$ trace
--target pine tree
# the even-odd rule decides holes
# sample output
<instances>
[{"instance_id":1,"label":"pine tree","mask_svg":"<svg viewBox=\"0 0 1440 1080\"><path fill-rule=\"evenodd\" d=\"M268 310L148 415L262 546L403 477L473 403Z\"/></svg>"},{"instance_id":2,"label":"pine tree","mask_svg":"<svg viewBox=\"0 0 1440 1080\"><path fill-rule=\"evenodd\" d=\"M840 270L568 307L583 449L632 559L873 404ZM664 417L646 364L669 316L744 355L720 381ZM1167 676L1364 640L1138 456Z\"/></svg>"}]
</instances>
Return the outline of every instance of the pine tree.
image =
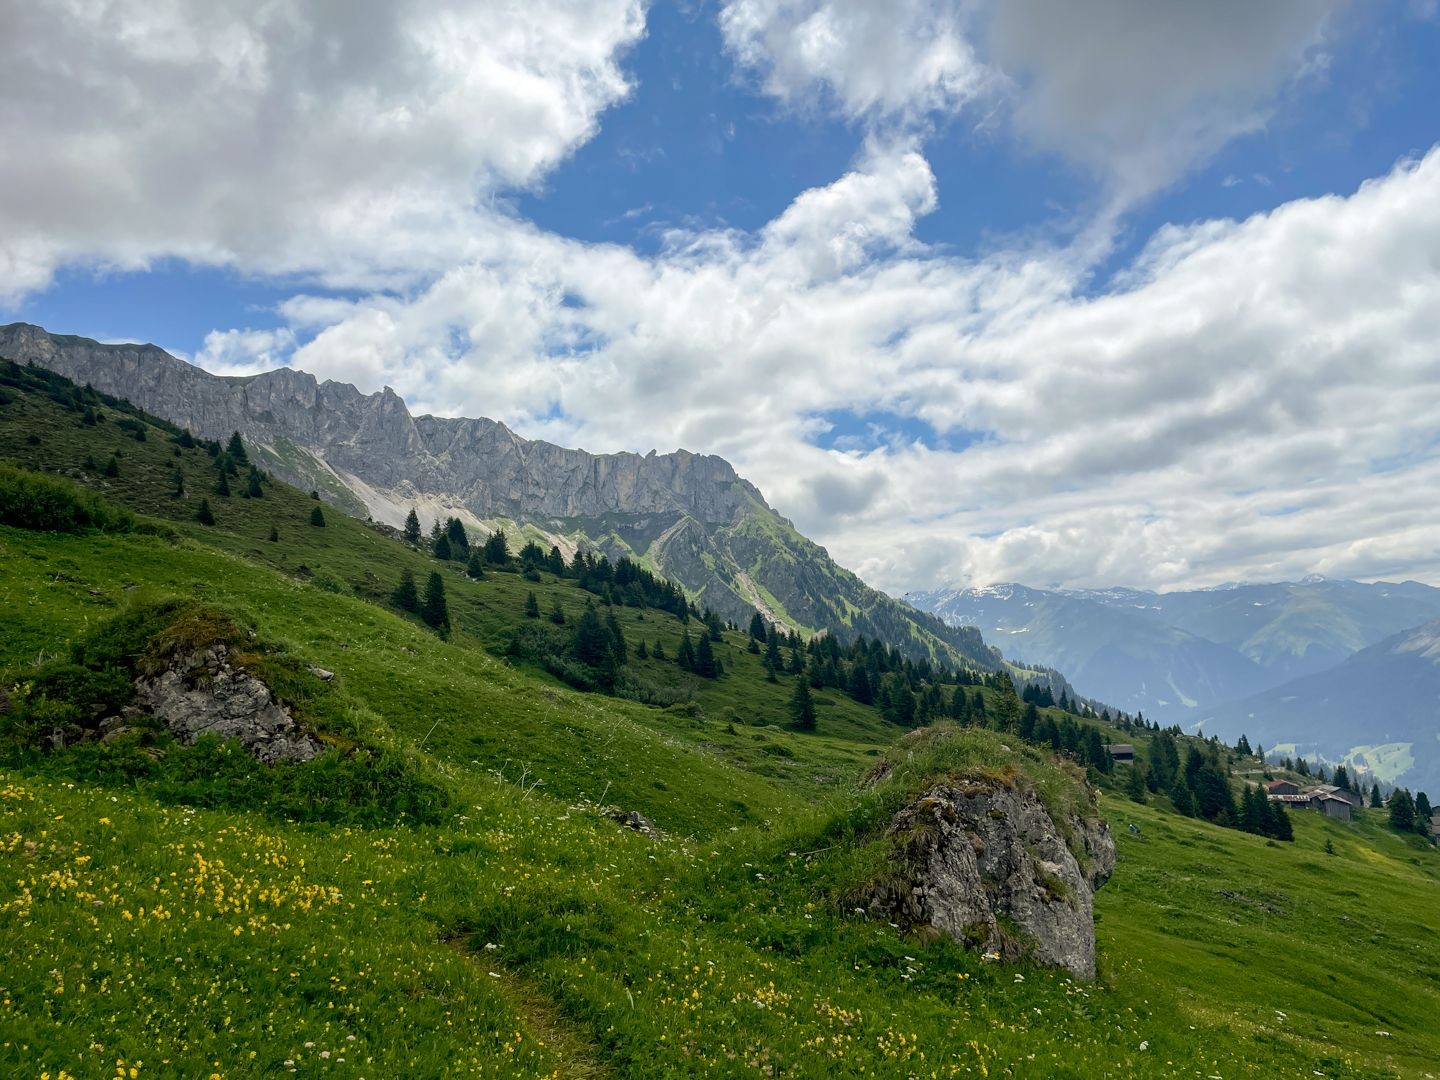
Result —
<instances>
[{"instance_id":1,"label":"pine tree","mask_svg":"<svg viewBox=\"0 0 1440 1080\"><path fill-rule=\"evenodd\" d=\"M1169 791L1169 797L1179 813L1188 817L1197 817L1196 803L1194 795L1186 781L1184 773L1178 773Z\"/></svg>"},{"instance_id":2,"label":"pine tree","mask_svg":"<svg viewBox=\"0 0 1440 1080\"><path fill-rule=\"evenodd\" d=\"M651 656L657 661L666 659L666 655L660 640L657 638L651 650Z\"/></svg>"},{"instance_id":3,"label":"pine tree","mask_svg":"<svg viewBox=\"0 0 1440 1080\"><path fill-rule=\"evenodd\" d=\"M1343 790L1350 790L1350 781L1348 773L1344 765L1337 765L1333 781L1335 786Z\"/></svg>"},{"instance_id":4,"label":"pine tree","mask_svg":"<svg viewBox=\"0 0 1440 1080\"><path fill-rule=\"evenodd\" d=\"M235 461L241 464L249 464L248 455L240 434L236 431L232 435L226 447L226 453Z\"/></svg>"},{"instance_id":5,"label":"pine tree","mask_svg":"<svg viewBox=\"0 0 1440 1080\"><path fill-rule=\"evenodd\" d=\"M1292 822L1282 803L1274 802L1270 804L1271 824L1271 834L1276 840L1291 842L1294 838Z\"/></svg>"},{"instance_id":6,"label":"pine tree","mask_svg":"<svg viewBox=\"0 0 1440 1080\"><path fill-rule=\"evenodd\" d=\"M439 571L432 571L429 576L419 614L425 622L443 633L450 628L450 620L444 590L443 580Z\"/></svg>"},{"instance_id":7,"label":"pine tree","mask_svg":"<svg viewBox=\"0 0 1440 1080\"><path fill-rule=\"evenodd\" d=\"M1137 759L1130 765L1130 774L1127 781L1126 794L1135 802L1141 804L1146 803L1146 786L1144 772L1140 763Z\"/></svg>"},{"instance_id":8,"label":"pine tree","mask_svg":"<svg viewBox=\"0 0 1440 1080\"><path fill-rule=\"evenodd\" d=\"M700 634L695 650L693 669L694 673L705 678L717 678L719 673L716 660L712 648L710 634Z\"/></svg>"},{"instance_id":9,"label":"pine tree","mask_svg":"<svg viewBox=\"0 0 1440 1080\"><path fill-rule=\"evenodd\" d=\"M268 537L268 542L278 542L280 538L277 528L272 525Z\"/></svg>"},{"instance_id":10,"label":"pine tree","mask_svg":"<svg viewBox=\"0 0 1440 1080\"><path fill-rule=\"evenodd\" d=\"M227 473L221 468L217 482L213 489L215 494L224 497L229 497L231 494Z\"/></svg>"},{"instance_id":11,"label":"pine tree","mask_svg":"<svg viewBox=\"0 0 1440 1080\"><path fill-rule=\"evenodd\" d=\"M407 567L403 572L398 586L392 594L392 602L401 609L413 613L418 613L420 606L420 600L413 574Z\"/></svg>"},{"instance_id":12,"label":"pine tree","mask_svg":"<svg viewBox=\"0 0 1440 1080\"><path fill-rule=\"evenodd\" d=\"M449 561L452 556L452 551L449 539L443 532L436 540L433 549L433 554L436 559L442 561Z\"/></svg>"},{"instance_id":13,"label":"pine tree","mask_svg":"<svg viewBox=\"0 0 1440 1080\"><path fill-rule=\"evenodd\" d=\"M1402 832L1411 832L1415 827L1415 803L1406 789L1397 789L1392 793L1388 802L1389 822L1392 828Z\"/></svg>"},{"instance_id":14,"label":"pine tree","mask_svg":"<svg viewBox=\"0 0 1440 1080\"><path fill-rule=\"evenodd\" d=\"M778 643L778 632L772 632L767 638L764 656L764 662L768 670L773 672L778 671L782 668L783 662Z\"/></svg>"},{"instance_id":15,"label":"pine tree","mask_svg":"<svg viewBox=\"0 0 1440 1080\"><path fill-rule=\"evenodd\" d=\"M199 523L209 526L214 525L216 521L207 498L202 498L196 513L196 519Z\"/></svg>"},{"instance_id":16,"label":"pine tree","mask_svg":"<svg viewBox=\"0 0 1440 1080\"><path fill-rule=\"evenodd\" d=\"M816 714L808 678L803 672L797 677L789 705L791 720L795 727L801 730L813 731L816 727Z\"/></svg>"},{"instance_id":17,"label":"pine tree","mask_svg":"<svg viewBox=\"0 0 1440 1080\"><path fill-rule=\"evenodd\" d=\"M614 662L617 667L625 665L628 661L628 644L613 608L606 615L606 629L611 641L611 650Z\"/></svg>"},{"instance_id":18,"label":"pine tree","mask_svg":"<svg viewBox=\"0 0 1440 1080\"><path fill-rule=\"evenodd\" d=\"M613 641L601 620L593 602L588 602L577 622L572 647L576 660L592 669L601 669L613 663Z\"/></svg>"},{"instance_id":19,"label":"pine tree","mask_svg":"<svg viewBox=\"0 0 1440 1080\"><path fill-rule=\"evenodd\" d=\"M405 542L414 545L418 545L421 538L421 531L420 524L416 510L412 507L408 513L404 523L402 535Z\"/></svg>"},{"instance_id":20,"label":"pine tree","mask_svg":"<svg viewBox=\"0 0 1440 1080\"><path fill-rule=\"evenodd\" d=\"M566 617L562 606L558 597L554 599L551 613L549 617L551 622L556 625L564 625L566 621Z\"/></svg>"},{"instance_id":21,"label":"pine tree","mask_svg":"<svg viewBox=\"0 0 1440 1080\"><path fill-rule=\"evenodd\" d=\"M682 670L693 671L695 667L696 657L694 645L687 627L684 633L681 644L677 653L677 663Z\"/></svg>"},{"instance_id":22,"label":"pine tree","mask_svg":"<svg viewBox=\"0 0 1440 1080\"><path fill-rule=\"evenodd\" d=\"M998 676L998 693L994 711L994 721L993 726L997 731L1012 732L1016 730L1020 713L1020 702L1015 690L1013 682L1008 674L1002 671Z\"/></svg>"},{"instance_id":23,"label":"pine tree","mask_svg":"<svg viewBox=\"0 0 1440 1080\"><path fill-rule=\"evenodd\" d=\"M757 642L768 639L768 635L765 622L758 610L753 613L750 621L748 633L750 638Z\"/></svg>"},{"instance_id":24,"label":"pine tree","mask_svg":"<svg viewBox=\"0 0 1440 1080\"><path fill-rule=\"evenodd\" d=\"M642 638L637 645L636 650L637 659L644 660L649 657L649 651L645 641Z\"/></svg>"},{"instance_id":25,"label":"pine tree","mask_svg":"<svg viewBox=\"0 0 1440 1080\"><path fill-rule=\"evenodd\" d=\"M527 618L538 618L540 614L537 595L534 591L528 591L525 602L524 613Z\"/></svg>"},{"instance_id":26,"label":"pine tree","mask_svg":"<svg viewBox=\"0 0 1440 1080\"><path fill-rule=\"evenodd\" d=\"M315 527L326 527L326 522L321 507L317 505L312 510L310 517L310 524Z\"/></svg>"},{"instance_id":27,"label":"pine tree","mask_svg":"<svg viewBox=\"0 0 1440 1080\"><path fill-rule=\"evenodd\" d=\"M1380 788L1378 781L1371 786L1370 795L1369 806L1374 809L1379 809L1383 807Z\"/></svg>"},{"instance_id":28,"label":"pine tree","mask_svg":"<svg viewBox=\"0 0 1440 1080\"><path fill-rule=\"evenodd\" d=\"M468 536L462 522L457 518L451 517L446 523L446 536L457 559L467 559L470 546Z\"/></svg>"},{"instance_id":29,"label":"pine tree","mask_svg":"<svg viewBox=\"0 0 1440 1080\"><path fill-rule=\"evenodd\" d=\"M479 552L472 551L468 560L466 570L467 574L470 578L478 580L484 578L485 574L484 568L480 558Z\"/></svg>"},{"instance_id":30,"label":"pine tree","mask_svg":"<svg viewBox=\"0 0 1440 1080\"><path fill-rule=\"evenodd\" d=\"M262 498L264 494L261 484L261 476L260 471L252 467L249 472L246 496L250 498Z\"/></svg>"},{"instance_id":31,"label":"pine tree","mask_svg":"<svg viewBox=\"0 0 1440 1080\"><path fill-rule=\"evenodd\" d=\"M172 496L176 498L183 498L185 494L185 478L183 470L177 465L172 475Z\"/></svg>"},{"instance_id":32,"label":"pine tree","mask_svg":"<svg viewBox=\"0 0 1440 1080\"><path fill-rule=\"evenodd\" d=\"M1414 798L1416 825L1417 830L1423 835L1427 833L1430 820L1433 812L1426 792L1417 792Z\"/></svg>"},{"instance_id":33,"label":"pine tree","mask_svg":"<svg viewBox=\"0 0 1440 1080\"><path fill-rule=\"evenodd\" d=\"M506 565L510 560L507 538L503 530L498 530L486 540L483 550L485 561L492 565Z\"/></svg>"},{"instance_id":34,"label":"pine tree","mask_svg":"<svg viewBox=\"0 0 1440 1080\"><path fill-rule=\"evenodd\" d=\"M1253 752L1247 737L1242 734L1235 747L1237 754L1244 756L1252 756Z\"/></svg>"}]
</instances>

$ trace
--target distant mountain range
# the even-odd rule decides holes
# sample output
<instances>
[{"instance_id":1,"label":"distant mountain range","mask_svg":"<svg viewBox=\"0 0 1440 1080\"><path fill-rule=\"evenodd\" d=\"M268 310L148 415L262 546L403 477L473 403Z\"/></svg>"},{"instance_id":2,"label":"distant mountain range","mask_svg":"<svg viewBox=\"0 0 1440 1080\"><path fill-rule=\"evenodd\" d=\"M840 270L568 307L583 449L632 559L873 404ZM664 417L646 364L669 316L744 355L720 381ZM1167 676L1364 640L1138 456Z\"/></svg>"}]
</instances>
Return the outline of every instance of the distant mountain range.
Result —
<instances>
[{"instance_id":1,"label":"distant mountain range","mask_svg":"<svg viewBox=\"0 0 1440 1080\"><path fill-rule=\"evenodd\" d=\"M1245 733L1251 741L1335 760L1352 758L1384 779L1440 785L1440 666L1435 645L1440 628L1440 590L1417 582L1367 584L1310 577L1300 582L1240 585L1163 594L1137 590L1043 590L1011 585L912 593L906 599L956 626L975 626L1011 660L1060 667L1082 693L1165 723L1215 733L1230 741Z\"/></svg>"},{"instance_id":2,"label":"distant mountain range","mask_svg":"<svg viewBox=\"0 0 1440 1080\"><path fill-rule=\"evenodd\" d=\"M120 397L205 437L222 438L239 430L266 469L352 513L398 526L413 506L426 527L437 518L454 516L486 532L502 528L517 539L557 545L567 557L582 545L616 558L626 554L684 586L697 604L743 624L757 608L773 621L799 629L878 638L917 658L928 655L949 665L995 670L1002 661L974 626L952 626L866 585L798 531L722 458L679 452L596 454L521 438L496 420L412 416L402 399L388 388L368 396L355 387L284 368L249 377L216 377L152 345L104 344L19 323L0 327L0 357L45 367Z\"/></svg>"}]
</instances>

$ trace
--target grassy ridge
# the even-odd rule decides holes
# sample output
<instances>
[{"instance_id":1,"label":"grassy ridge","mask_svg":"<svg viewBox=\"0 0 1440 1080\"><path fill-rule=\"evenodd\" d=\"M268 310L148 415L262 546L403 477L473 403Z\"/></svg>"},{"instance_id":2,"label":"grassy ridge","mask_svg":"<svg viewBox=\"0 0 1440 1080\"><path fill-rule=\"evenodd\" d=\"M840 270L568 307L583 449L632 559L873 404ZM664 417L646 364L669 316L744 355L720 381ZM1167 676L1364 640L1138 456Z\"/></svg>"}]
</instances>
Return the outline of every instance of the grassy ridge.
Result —
<instances>
[{"instance_id":1,"label":"grassy ridge","mask_svg":"<svg viewBox=\"0 0 1440 1080\"><path fill-rule=\"evenodd\" d=\"M839 900L873 855L863 842L884 819L855 783L898 732L843 695L820 694L817 734L783 729L788 685L770 683L736 634L718 648L730 675L687 685L671 663L641 661L690 692L681 706L664 710L578 692L498 657L532 590L576 615L586 597L570 582L494 574L476 583L445 567L455 634L448 642L380 603L402 568L428 574L434 561L337 512L314 529L307 495L273 484L259 501L210 496L216 527L190 521L208 463L161 437L126 445L51 403L27 398L0 407L0 455L61 470L119 445L119 477L83 476L113 500L171 523L126 534L66 535L0 528L0 664L18 678L38 660L63 656L118 613L169 595L217 607L293 661L337 672L329 690L354 740L402 755L450 800L433 824L322 827L232 806L182 807L140 778L77 783L59 756L19 761L0 778L0 1075L113 1076L117 1058L143 1075L272 1076L294 1070L346 1076L436 1075L1047 1076L1424 1075L1436 1059L1435 856L1367 821L1352 827L1297 814L1297 843L1282 846L1109 797L1101 801L1122 846L1116 877L1098 894L1101 983L1087 988L1053 972L995 968L949 942L919 940L857 916ZM671 615L616 608L630 642L659 640L671 657L684 629ZM598 804L643 811L669 835L657 843L607 821ZM195 494L178 500L166 488L177 460ZM1004 764L999 737L979 733L986 763Z\"/></svg>"}]
</instances>

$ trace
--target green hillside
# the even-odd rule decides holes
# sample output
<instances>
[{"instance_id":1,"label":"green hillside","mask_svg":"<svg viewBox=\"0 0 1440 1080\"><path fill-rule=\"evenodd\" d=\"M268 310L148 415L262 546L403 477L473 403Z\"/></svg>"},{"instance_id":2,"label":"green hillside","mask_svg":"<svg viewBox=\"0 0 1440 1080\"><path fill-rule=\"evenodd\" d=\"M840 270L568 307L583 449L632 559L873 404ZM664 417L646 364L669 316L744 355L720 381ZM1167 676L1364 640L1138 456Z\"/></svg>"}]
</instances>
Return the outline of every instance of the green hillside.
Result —
<instances>
[{"instance_id":1,"label":"green hillside","mask_svg":"<svg viewBox=\"0 0 1440 1080\"><path fill-rule=\"evenodd\" d=\"M1434 1071L1440 958L1429 917L1440 889L1440 857L1365 815L1351 826L1297 814L1292 845L1175 815L1162 794L1139 806L1123 796L1125 768L1095 777L1122 856L1114 878L1098 895L1101 981L1083 986L1054 971L993 966L968 950L857 916L843 898L872 865L888 804L857 781L902 730L840 688L816 687L814 732L790 725L795 675L769 677L745 630L724 629L713 650L726 672L716 680L681 671L673 658L704 626L653 606L608 605L573 577L495 567L480 578L329 507L314 525L315 500L271 480L249 499L243 470L222 496L208 448L178 446L175 431L57 383L0 386L0 460L18 465L0 483L51 493L51 518L68 490L99 492L104 501L70 531L0 526L0 950L0 1075L34 1077L339 1075L375 1076L1418 1076ZM329 747L308 765L262 766L211 739L186 748L153 729L47 751L34 736L79 717L118 665L143 665L179 634L229 640ZM591 602L617 621L630 648L622 683L636 699L578 691L512 644L525 627L574 628ZM421 583L441 573L452 627L446 638L389 601L405 569ZM1035 768L1014 734L976 730L961 741L974 761ZM640 811L665 835L655 839L615 824L608 811ZM992 717L1004 711L996 688L970 684ZM1126 733L1147 756L1149 733ZM204 497L215 524L194 520ZM1047 707L1044 720L1077 722Z\"/></svg>"}]
</instances>

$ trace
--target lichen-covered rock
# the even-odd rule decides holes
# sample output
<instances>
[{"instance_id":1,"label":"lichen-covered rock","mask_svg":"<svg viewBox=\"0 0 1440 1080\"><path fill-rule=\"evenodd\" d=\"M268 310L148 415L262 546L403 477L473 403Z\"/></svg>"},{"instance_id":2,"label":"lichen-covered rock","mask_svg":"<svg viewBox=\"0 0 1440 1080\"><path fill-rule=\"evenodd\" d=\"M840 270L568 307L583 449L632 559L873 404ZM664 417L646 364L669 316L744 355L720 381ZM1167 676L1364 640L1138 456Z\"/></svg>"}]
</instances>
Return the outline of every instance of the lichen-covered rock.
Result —
<instances>
[{"instance_id":1,"label":"lichen-covered rock","mask_svg":"<svg viewBox=\"0 0 1440 1080\"><path fill-rule=\"evenodd\" d=\"M888 834L896 849L897 872L871 889L870 909L911 926L928 926L1006 960L1030 959L1042 964L1064 968L1086 981L1095 977L1093 890L1108 880L1115 863L1115 846L1104 821L1077 818L1057 825L1035 792L1022 782L953 779L936 783L894 817Z\"/></svg>"},{"instance_id":2,"label":"lichen-covered rock","mask_svg":"<svg viewBox=\"0 0 1440 1080\"><path fill-rule=\"evenodd\" d=\"M176 653L159 673L136 681L136 703L169 728L182 741L193 744L203 733L240 741L261 762L312 760L324 750L318 738L300 729L291 715L274 697L268 687L255 676L231 664L225 644L215 644L195 652Z\"/></svg>"}]
</instances>

